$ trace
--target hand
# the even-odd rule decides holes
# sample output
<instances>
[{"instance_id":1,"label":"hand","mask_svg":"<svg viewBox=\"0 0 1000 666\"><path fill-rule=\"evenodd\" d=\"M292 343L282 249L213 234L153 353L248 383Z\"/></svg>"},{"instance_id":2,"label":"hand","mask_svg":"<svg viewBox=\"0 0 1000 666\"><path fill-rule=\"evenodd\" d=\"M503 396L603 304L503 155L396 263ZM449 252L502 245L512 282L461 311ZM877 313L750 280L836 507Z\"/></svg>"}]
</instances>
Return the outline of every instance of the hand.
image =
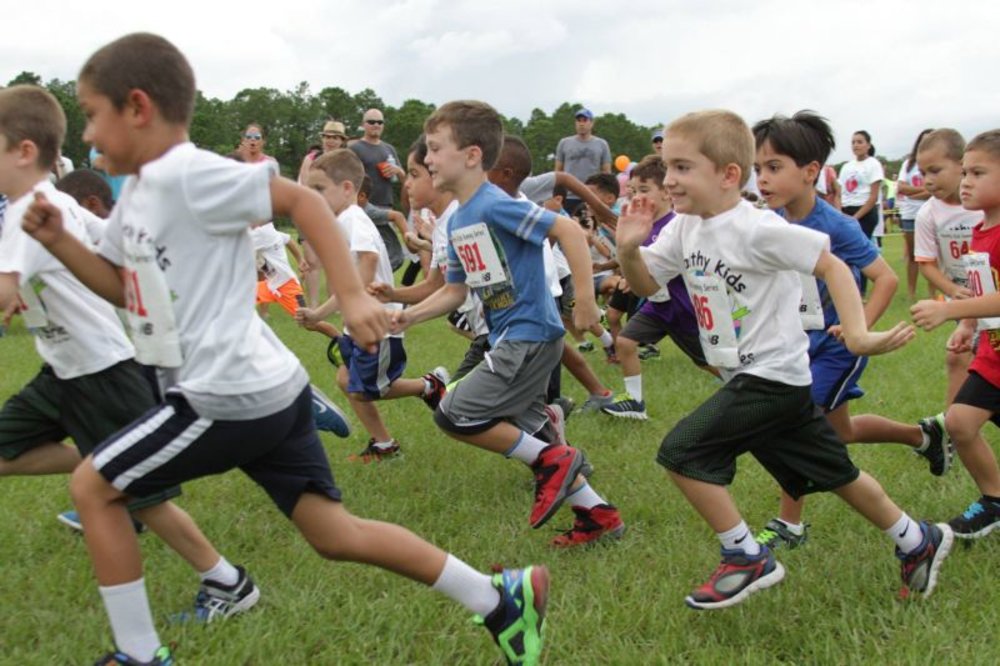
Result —
<instances>
[{"instance_id":1,"label":"hand","mask_svg":"<svg viewBox=\"0 0 1000 666\"><path fill-rule=\"evenodd\" d=\"M968 288L956 285L954 291L950 295L951 298L955 300L960 300L970 298L972 298L976 295Z\"/></svg>"},{"instance_id":2,"label":"hand","mask_svg":"<svg viewBox=\"0 0 1000 666\"><path fill-rule=\"evenodd\" d=\"M374 282L367 285L366 289L367 293L383 303L393 302L394 298L394 287L384 283Z\"/></svg>"},{"instance_id":3,"label":"hand","mask_svg":"<svg viewBox=\"0 0 1000 666\"><path fill-rule=\"evenodd\" d=\"M423 251L431 251L432 249L431 243L421 238L415 233L408 231L404 237L404 243L411 252L416 253Z\"/></svg>"},{"instance_id":4,"label":"hand","mask_svg":"<svg viewBox=\"0 0 1000 666\"><path fill-rule=\"evenodd\" d=\"M926 331L930 331L939 326L947 320L946 313L946 303L934 300L921 300L910 307L910 312L914 323Z\"/></svg>"},{"instance_id":5,"label":"hand","mask_svg":"<svg viewBox=\"0 0 1000 666\"><path fill-rule=\"evenodd\" d=\"M0 321L0 326L7 328L10 324L14 315L20 311L20 298L14 298L3 311L0 315L3 318Z\"/></svg>"},{"instance_id":6,"label":"hand","mask_svg":"<svg viewBox=\"0 0 1000 666\"><path fill-rule=\"evenodd\" d=\"M974 326L961 323L949 337L945 346L946 350L953 353L966 353L972 351L972 344L976 334Z\"/></svg>"},{"instance_id":7,"label":"hand","mask_svg":"<svg viewBox=\"0 0 1000 666\"><path fill-rule=\"evenodd\" d=\"M341 310L344 320L345 328L349 329L352 338L363 348L373 353L377 351L379 342L385 337L389 327L389 319L388 314L384 306L363 291L351 295L341 303Z\"/></svg>"},{"instance_id":8,"label":"hand","mask_svg":"<svg viewBox=\"0 0 1000 666\"><path fill-rule=\"evenodd\" d=\"M624 293L630 293L631 289L628 283L626 278L622 276L618 279L617 288Z\"/></svg>"},{"instance_id":9,"label":"hand","mask_svg":"<svg viewBox=\"0 0 1000 666\"><path fill-rule=\"evenodd\" d=\"M617 246L621 249L633 249L638 247L649 237L654 219L655 207L651 200L643 196L636 196L625 205L619 217L616 233Z\"/></svg>"},{"instance_id":10,"label":"hand","mask_svg":"<svg viewBox=\"0 0 1000 666\"><path fill-rule=\"evenodd\" d=\"M35 192L33 201L22 218L22 229L47 248L58 241L64 232L62 217L60 210L49 201L43 193Z\"/></svg>"},{"instance_id":11,"label":"hand","mask_svg":"<svg viewBox=\"0 0 1000 666\"><path fill-rule=\"evenodd\" d=\"M865 334L856 339L848 338L844 340L849 352L858 356L872 356L887 353L899 348L911 341L915 336L915 327L904 322L900 322L890 330L884 332L866 331Z\"/></svg>"},{"instance_id":12,"label":"hand","mask_svg":"<svg viewBox=\"0 0 1000 666\"><path fill-rule=\"evenodd\" d=\"M827 329L827 333L832 337L843 343L844 341L844 336L842 327L839 323L831 326Z\"/></svg>"},{"instance_id":13,"label":"hand","mask_svg":"<svg viewBox=\"0 0 1000 666\"><path fill-rule=\"evenodd\" d=\"M582 299L578 297L573 308L573 322L575 327L580 331L584 331L588 330L600 321L600 311L597 306L595 301L591 298Z\"/></svg>"},{"instance_id":14,"label":"hand","mask_svg":"<svg viewBox=\"0 0 1000 666\"><path fill-rule=\"evenodd\" d=\"M392 334L397 334L401 333L410 326L411 322L407 314L407 310L396 310L391 313L389 329Z\"/></svg>"},{"instance_id":15,"label":"hand","mask_svg":"<svg viewBox=\"0 0 1000 666\"><path fill-rule=\"evenodd\" d=\"M318 321L315 310L311 308L299 307L296 311L294 317L298 324L303 327L307 327L315 325Z\"/></svg>"},{"instance_id":16,"label":"hand","mask_svg":"<svg viewBox=\"0 0 1000 666\"><path fill-rule=\"evenodd\" d=\"M414 229L420 238L429 241L432 237L437 223L437 219L432 212L428 210L426 219L423 215L418 215L414 216Z\"/></svg>"},{"instance_id":17,"label":"hand","mask_svg":"<svg viewBox=\"0 0 1000 666\"><path fill-rule=\"evenodd\" d=\"M304 275L313 271L313 266L309 263L307 259L303 258L299 263L299 267L300 273Z\"/></svg>"}]
</instances>

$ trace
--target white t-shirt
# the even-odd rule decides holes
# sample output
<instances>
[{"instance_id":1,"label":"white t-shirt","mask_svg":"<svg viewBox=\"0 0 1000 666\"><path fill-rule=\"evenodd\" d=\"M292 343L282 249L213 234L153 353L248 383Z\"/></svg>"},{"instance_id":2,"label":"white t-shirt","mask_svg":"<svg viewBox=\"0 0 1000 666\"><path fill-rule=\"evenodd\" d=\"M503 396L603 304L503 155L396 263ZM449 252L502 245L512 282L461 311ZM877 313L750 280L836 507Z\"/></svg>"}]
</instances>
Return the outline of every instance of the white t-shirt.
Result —
<instances>
[{"instance_id":1,"label":"white t-shirt","mask_svg":"<svg viewBox=\"0 0 1000 666\"><path fill-rule=\"evenodd\" d=\"M103 236L105 227L107 226L107 220L96 215L81 206L77 211L80 215L84 224L89 239L93 247L97 247L100 243L100 241Z\"/></svg>"},{"instance_id":2,"label":"white t-shirt","mask_svg":"<svg viewBox=\"0 0 1000 666\"><path fill-rule=\"evenodd\" d=\"M431 267L438 266L443 276L446 271L447 261L448 235L447 230L448 221L454 213L459 207L459 203L457 199L451 202L442 213L440 217L435 220L433 233L431 241L432 245Z\"/></svg>"},{"instance_id":3,"label":"white t-shirt","mask_svg":"<svg viewBox=\"0 0 1000 666\"><path fill-rule=\"evenodd\" d=\"M0 273L17 273L25 323L34 335L37 352L60 379L70 379L99 372L134 356L135 352L125 333L112 305L89 290L49 252L22 229L21 220L34 198L33 191L41 192L61 211L65 230L89 245L81 208L73 198L59 191L46 179L35 186L32 191L9 203L0 243Z\"/></svg>"},{"instance_id":4,"label":"white t-shirt","mask_svg":"<svg viewBox=\"0 0 1000 666\"><path fill-rule=\"evenodd\" d=\"M351 253L357 263L361 253L371 252L378 255L378 261L373 281L391 285L395 282L388 253L383 240L375 225L359 206L353 204L337 215L337 219L344 237L348 244ZM383 305L388 311L402 309L402 305L398 303L387 303ZM398 334L385 337L404 337ZM351 333L345 326L345 333Z\"/></svg>"},{"instance_id":5,"label":"white t-shirt","mask_svg":"<svg viewBox=\"0 0 1000 666\"><path fill-rule=\"evenodd\" d=\"M900 171L900 176L898 182L904 184L914 187L923 187L924 182L923 176L916 162L911 164L909 160L903 162ZM927 200L923 199L914 199L898 193L896 199L900 214L901 219L907 220L911 220L915 219L917 213L922 206Z\"/></svg>"},{"instance_id":6,"label":"white t-shirt","mask_svg":"<svg viewBox=\"0 0 1000 666\"><path fill-rule=\"evenodd\" d=\"M843 206L861 206L866 203L870 195L872 187L880 187L884 176L882 165L876 158L870 156L860 162L854 160L846 163L840 168L839 181L842 187L841 201Z\"/></svg>"},{"instance_id":7,"label":"white t-shirt","mask_svg":"<svg viewBox=\"0 0 1000 666\"><path fill-rule=\"evenodd\" d=\"M296 275L288 260L286 247L290 239L289 235L279 231L270 222L263 225L251 228L249 232L253 245L257 269L263 273L269 291L276 294L283 285L292 280L297 280Z\"/></svg>"},{"instance_id":8,"label":"white t-shirt","mask_svg":"<svg viewBox=\"0 0 1000 666\"><path fill-rule=\"evenodd\" d=\"M811 383L808 353L808 338L802 327L799 312L801 297L800 273L811 274L823 250L829 248L829 237L816 231L788 223L772 211L757 209L749 202L740 202L737 206L709 220L689 215L679 215L664 228L652 245L640 248L641 255L654 279L662 286L677 275L682 275L696 311L702 345L709 362L719 368L726 382L741 372L790 385L805 386Z\"/></svg>"},{"instance_id":9,"label":"white t-shirt","mask_svg":"<svg viewBox=\"0 0 1000 666\"><path fill-rule=\"evenodd\" d=\"M141 168L138 176L129 176L109 222L98 252L111 262L126 269L130 328L140 362L174 369L172 380L201 416L213 419L243 420L264 417L290 405L309 381L300 363L255 312L256 268L249 227L255 222L272 217L269 184L272 174L268 165L241 164L183 142Z\"/></svg>"},{"instance_id":10,"label":"white t-shirt","mask_svg":"<svg viewBox=\"0 0 1000 666\"><path fill-rule=\"evenodd\" d=\"M944 274L954 283L965 286L967 282L967 269L963 258L970 250L972 235L972 228L983 220L983 212L966 210L962 206L949 204L933 196L923 204L918 211L915 219L914 250L915 262L936 262Z\"/></svg>"}]
</instances>

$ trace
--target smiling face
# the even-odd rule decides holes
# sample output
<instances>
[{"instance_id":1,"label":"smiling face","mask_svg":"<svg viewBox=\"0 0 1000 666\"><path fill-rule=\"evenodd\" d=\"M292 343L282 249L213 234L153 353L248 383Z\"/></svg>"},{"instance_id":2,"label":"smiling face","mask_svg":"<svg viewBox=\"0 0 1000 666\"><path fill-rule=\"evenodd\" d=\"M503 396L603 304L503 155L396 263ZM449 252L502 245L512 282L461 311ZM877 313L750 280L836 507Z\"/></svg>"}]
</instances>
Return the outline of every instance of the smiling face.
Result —
<instances>
[{"instance_id":1,"label":"smiling face","mask_svg":"<svg viewBox=\"0 0 1000 666\"><path fill-rule=\"evenodd\" d=\"M345 138L340 135L327 132L321 133L322 147L323 153L331 152L336 149L345 147L346 142Z\"/></svg>"},{"instance_id":2,"label":"smiling face","mask_svg":"<svg viewBox=\"0 0 1000 666\"><path fill-rule=\"evenodd\" d=\"M427 156L424 161L431 176L434 187L441 191L453 191L471 166L472 162L470 152L479 148L475 147L459 148L450 127L442 122L432 131L426 134Z\"/></svg>"},{"instance_id":3,"label":"smiling face","mask_svg":"<svg viewBox=\"0 0 1000 666\"><path fill-rule=\"evenodd\" d=\"M988 214L1000 208L1000 160L992 154L984 150L967 150L963 158L962 168L963 172L960 188L960 197L963 207L969 210L982 210Z\"/></svg>"},{"instance_id":4,"label":"smiling face","mask_svg":"<svg viewBox=\"0 0 1000 666\"><path fill-rule=\"evenodd\" d=\"M696 142L682 135L667 133L663 146L662 157L667 169L664 185L668 194L673 201L674 209L679 213L710 217L722 211L717 210L719 202L725 194L725 171L716 167L714 163L700 151Z\"/></svg>"},{"instance_id":5,"label":"smiling face","mask_svg":"<svg viewBox=\"0 0 1000 666\"><path fill-rule=\"evenodd\" d=\"M105 170L112 175L121 175L134 173L138 171L139 164L136 158L136 147L131 132L131 125L127 120L126 109L119 110L115 108L109 98L93 89L85 80L80 80L77 87L78 102L86 120L83 136L83 141L95 147L103 155L105 162Z\"/></svg>"},{"instance_id":6,"label":"smiling face","mask_svg":"<svg viewBox=\"0 0 1000 666\"><path fill-rule=\"evenodd\" d=\"M917 163L923 176L925 189L933 196L943 201L956 202L962 180L962 164L948 156L946 146L940 142L936 142L923 149L919 150L917 154Z\"/></svg>"},{"instance_id":7,"label":"smiling face","mask_svg":"<svg viewBox=\"0 0 1000 666\"><path fill-rule=\"evenodd\" d=\"M775 152L770 142L766 140L756 152L754 167L757 174L757 186L770 209L782 208L809 195L815 186L815 180L819 170L818 162L812 162L800 168L791 157Z\"/></svg>"}]
</instances>

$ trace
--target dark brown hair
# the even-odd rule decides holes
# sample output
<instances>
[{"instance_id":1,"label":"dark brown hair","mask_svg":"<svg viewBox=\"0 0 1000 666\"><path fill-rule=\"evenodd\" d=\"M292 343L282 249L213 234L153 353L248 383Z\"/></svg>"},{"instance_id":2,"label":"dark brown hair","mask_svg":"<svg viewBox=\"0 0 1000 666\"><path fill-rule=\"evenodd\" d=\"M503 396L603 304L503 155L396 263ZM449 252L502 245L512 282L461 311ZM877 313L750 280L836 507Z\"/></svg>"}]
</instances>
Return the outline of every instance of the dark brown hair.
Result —
<instances>
[{"instance_id":1,"label":"dark brown hair","mask_svg":"<svg viewBox=\"0 0 1000 666\"><path fill-rule=\"evenodd\" d=\"M439 127L446 126L451 130L454 139L459 148L478 146L482 152L482 167L485 172L494 167L498 158L503 139L503 127L499 113L487 103L473 100L460 100L447 103L433 112L424 123L424 133L435 132Z\"/></svg>"}]
</instances>

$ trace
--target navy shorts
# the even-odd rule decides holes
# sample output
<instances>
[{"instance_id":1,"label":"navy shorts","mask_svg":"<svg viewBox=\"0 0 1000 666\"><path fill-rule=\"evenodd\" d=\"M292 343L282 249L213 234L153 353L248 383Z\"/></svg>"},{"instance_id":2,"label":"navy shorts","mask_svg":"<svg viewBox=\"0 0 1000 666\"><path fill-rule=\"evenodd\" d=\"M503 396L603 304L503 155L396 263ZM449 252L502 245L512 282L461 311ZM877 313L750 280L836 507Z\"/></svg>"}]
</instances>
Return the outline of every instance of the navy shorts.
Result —
<instances>
[{"instance_id":1,"label":"navy shorts","mask_svg":"<svg viewBox=\"0 0 1000 666\"><path fill-rule=\"evenodd\" d=\"M868 362L868 358L853 355L843 344L831 337L829 342L823 344L810 360L810 369L812 376L812 398L814 403L827 412L832 411L847 401L862 397L865 393L857 384Z\"/></svg>"},{"instance_id":2,"label":"navy shorts","mask_svg":"<svg viewBox=\"0 0 1000 666\"><path fill-rule=\"evenodd\" d=\"M307 385L292 404L280 411L264 417L240 421L207 419L199 416L180 392L169 391L163 404L149 411L126 428L99 445L93 454L94 466L111 485L131 496L147 496L201 477L219 474L237 467L263 488L282 512L290 516L302 494L306 492L321 494L339 502L341 496L314 425L311 390Z\"/></svg>"},{"instance_id":3,"label":"navy shorts","mask_svg":"<svg viewBox=\"0 0 1000 666\"><path fill-rule=\"evenodd\" d=\"M369 400L380 400L388 391L392 382L400 378L405 370L407 359L402 339L393 337L385 338L380 341L377 352L371 353L356 345L351 337L345 334L340 337L340 347L345 366L349 372L348 393L362 394Z\"/></svg>"}]
</instances>

